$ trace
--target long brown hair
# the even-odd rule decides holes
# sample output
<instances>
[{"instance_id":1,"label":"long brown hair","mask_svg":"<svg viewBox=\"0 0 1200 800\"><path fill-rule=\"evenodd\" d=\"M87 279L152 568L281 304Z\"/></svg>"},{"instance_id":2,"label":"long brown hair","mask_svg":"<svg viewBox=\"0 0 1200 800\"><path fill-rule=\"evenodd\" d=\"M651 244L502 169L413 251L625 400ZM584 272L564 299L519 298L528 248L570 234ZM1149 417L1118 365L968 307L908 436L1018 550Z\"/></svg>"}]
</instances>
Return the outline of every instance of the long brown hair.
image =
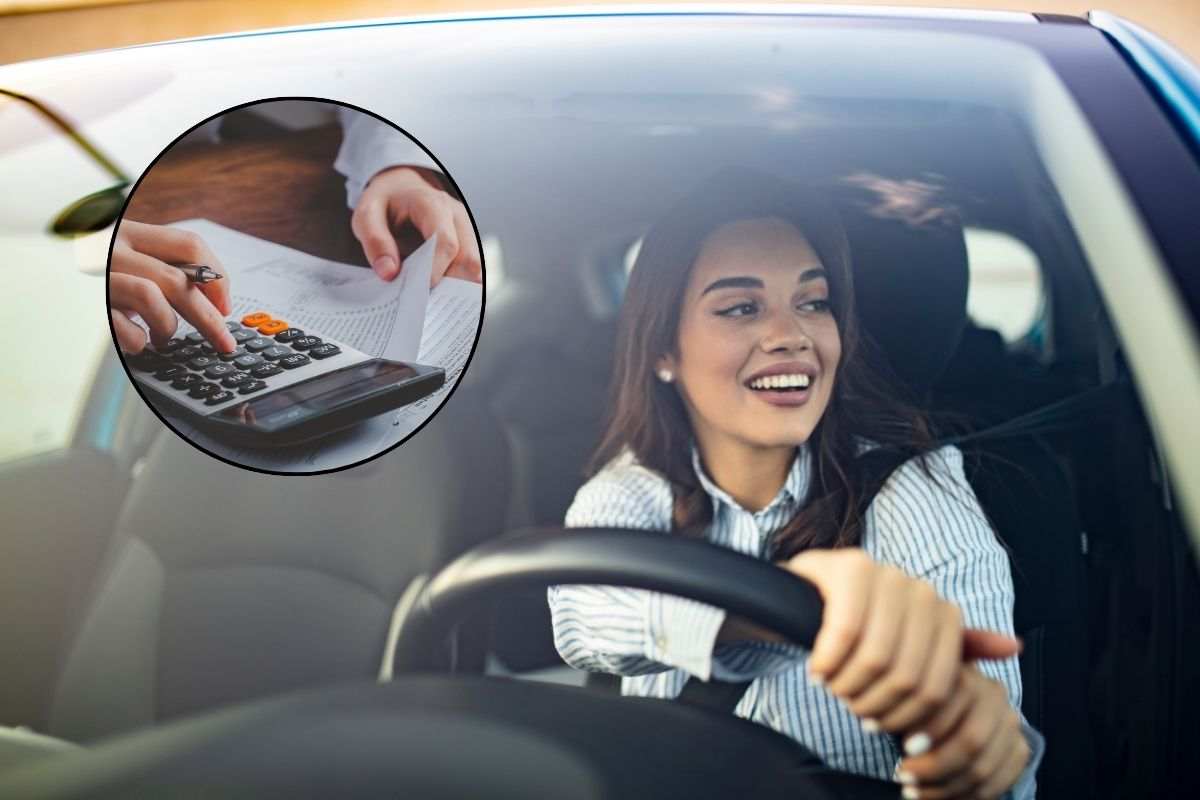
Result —
<instances>
[{"instance_id":1,"label":"long brown hair","mask_svg":"<svg viewBox=\"0 0 1200 800\"><path fill-rule=\"evenodd\" d=\"M646 235L630 276L619 321L608 424L588 470L592 473L628 449L641 465L660 473L671 483L674 499L673 528L696 534L711 522L711 505L693 470L690 453L692 433L685 407L675 387L654 378L655 363L663 354L678 353L678 331L685 289L705 238L723 224L746 219L779 218L795 226L807 239L828 272L831 304L841 340L842 355L829 405L808 442L814 463L809 491L799 511L775 537L773 558L785 558L807 548L860 545L863 532L859 501L866 487L855 460L863 440L915 455L929 451L935 443L928 420L889 379L876 350L860 334L855 314L850 251L845 230L835 209L810 188L744 170L725 170L710 178L673 207Z\"/></svg>"}]
</instances>

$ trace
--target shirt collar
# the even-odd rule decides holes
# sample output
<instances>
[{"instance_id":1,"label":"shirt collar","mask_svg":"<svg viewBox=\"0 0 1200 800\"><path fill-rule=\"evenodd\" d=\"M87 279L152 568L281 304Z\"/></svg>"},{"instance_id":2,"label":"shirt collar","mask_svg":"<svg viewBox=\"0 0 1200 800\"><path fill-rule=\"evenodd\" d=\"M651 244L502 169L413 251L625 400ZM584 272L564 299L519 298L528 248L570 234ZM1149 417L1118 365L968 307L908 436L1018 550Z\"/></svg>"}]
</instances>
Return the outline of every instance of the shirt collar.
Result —
<instances>
[{"instance_id":1,"label":"shirt collar","mask_svg":"<svg viewBox=\"0 0 1200 800\"><path fill-rule=\"evenodd\" d=\"M811 453L806 443L800 445L784 483L779 492L771 502L758 513L764 513L772 510L784 503L797 504L803 501L808 491L811 467ZM742 508L739 503L711 480L704 469L698 449L693 441L691 448L692 466L701 486L707 494L715 500L738 509Z\"/></svg>"}]
</instances>

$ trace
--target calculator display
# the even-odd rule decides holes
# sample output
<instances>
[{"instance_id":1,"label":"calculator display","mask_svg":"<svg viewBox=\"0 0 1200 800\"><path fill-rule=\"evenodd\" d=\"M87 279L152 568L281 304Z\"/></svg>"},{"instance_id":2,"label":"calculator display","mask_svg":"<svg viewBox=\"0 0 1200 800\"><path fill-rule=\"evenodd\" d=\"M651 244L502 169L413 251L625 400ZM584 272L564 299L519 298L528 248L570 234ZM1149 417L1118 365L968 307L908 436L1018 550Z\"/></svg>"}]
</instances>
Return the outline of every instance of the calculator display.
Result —
<instances>
[{"instance_id":1,"label":"calculator display","mask_svg":"<svg viewBox=\"0 0 1200 800\"><path fill-rule=\"evenodd\" d=\"M421 374L409 364L379 360L374 360L324 375L314 379L290 386L256 399L226 409L218 415L226 419L269 428L291 423L329 410L348 400L365 396L382 389L402 383Z\"/></svg>"}]
</instances>

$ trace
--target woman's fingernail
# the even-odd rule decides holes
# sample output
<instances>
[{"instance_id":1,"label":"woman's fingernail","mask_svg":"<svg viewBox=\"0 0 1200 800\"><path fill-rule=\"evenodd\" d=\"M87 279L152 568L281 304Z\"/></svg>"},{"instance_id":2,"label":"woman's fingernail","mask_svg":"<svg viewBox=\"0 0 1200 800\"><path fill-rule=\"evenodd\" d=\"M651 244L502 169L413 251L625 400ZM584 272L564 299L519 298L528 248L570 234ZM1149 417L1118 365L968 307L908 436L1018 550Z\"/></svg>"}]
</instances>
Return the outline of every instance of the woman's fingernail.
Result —
<instances>
[{"instance_id":1,"label":"woman's fingernail","mask_svg":"<svg viewBox=\"0 0 1200 800\"><path fill-rule=\"evenodd\" d=\"M910 773L904 770L900 770L896 773L896 777L899 782L907 785L916 783L916 778Z\"/></svg>"},{"instance_id":2,"label":"woman's fingernail","mask_svg":"<svg viewBox=\"0 0 1200 800\"><path fill-rule=\"evenodd\" d=\"M874 734L880 732L880 726L877 720L869 718L862 720L861 724L864 731Z\"/></svg>"},{"instance_id":3,"label":"woman's fingernail","mask_svg":"<svg viewBox=\"0 0 1200 800\"><path fill-rule=\"evenodd\" d=\"M905 751L908 756L918 756L923 754L928 751L932 743L928 734L922 733L917 733L908 737L904 742L904 747Z\"/></svg>"},{"instance_id":4,"label":"woman's fingernail","mask_svg":"<svg viewBox=\"0 0 1200 800\"><path fill-rule=\"evenodd\" d=\"M395 259L387 255L376 258L372 263L373 269L382 277L387 278L395 274L397 267Z\"/></svg>"},{"instance_id":5,"label":"woman's fingernail","mask_svg":"<svg viewBox=\"0 0 1200 800\"><path fill-rule=\"evenodd\" d=\"M907 785L903 787L901 794L907 800L917 800L919 796L918 790L913 786Z\"/></svg>"}]
</instances>

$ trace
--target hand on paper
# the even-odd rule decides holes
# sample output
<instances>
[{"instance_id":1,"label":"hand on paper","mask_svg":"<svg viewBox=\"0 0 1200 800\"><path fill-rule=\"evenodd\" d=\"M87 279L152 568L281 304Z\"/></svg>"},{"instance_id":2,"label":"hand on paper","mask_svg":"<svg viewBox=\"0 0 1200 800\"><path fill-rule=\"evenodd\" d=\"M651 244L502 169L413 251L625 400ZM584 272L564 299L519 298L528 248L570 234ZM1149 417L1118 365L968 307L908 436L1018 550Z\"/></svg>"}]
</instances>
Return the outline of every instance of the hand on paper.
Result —
<instances>
[{"instance_id":1,"label":"hand on paper","mask_svg":"<svg viewBox=\"0 0 1200 800\"><path fill-rule=\"evenodd\" d=\"M398 166L380 171L369 181L354 210L351 222L353 231L374 271L383 279L389 281L395 278L403 267L393 231L408 221L427 239L436 234L438 238L430 284L435 286L444 275L482 283L481 257L471 221L462 203L426 179L416 167Z\"/></svg>"},{"instance_id":2,"label":"hand on paper","mask_svg":"<svg viewBox=\"0 0 1200 800\"><path fill-rule=\"evenodd\" d=\"M141 352L148 343L143 329L130 319L133 314L139 315L149 328L151 342L162 345L174 334L178 320L176 312L190 323L221 352L231 352L237 347L223 320L231 309L228 273L202 239L194 233L174 228L125 220L120 224L113 246L108 279L110 313L118 343L124 352L135 354ZM204 264L222 275L221 279L202 284L190 282L185 273L172 267L172 263Z\"/></svg>"}]
</instances>

